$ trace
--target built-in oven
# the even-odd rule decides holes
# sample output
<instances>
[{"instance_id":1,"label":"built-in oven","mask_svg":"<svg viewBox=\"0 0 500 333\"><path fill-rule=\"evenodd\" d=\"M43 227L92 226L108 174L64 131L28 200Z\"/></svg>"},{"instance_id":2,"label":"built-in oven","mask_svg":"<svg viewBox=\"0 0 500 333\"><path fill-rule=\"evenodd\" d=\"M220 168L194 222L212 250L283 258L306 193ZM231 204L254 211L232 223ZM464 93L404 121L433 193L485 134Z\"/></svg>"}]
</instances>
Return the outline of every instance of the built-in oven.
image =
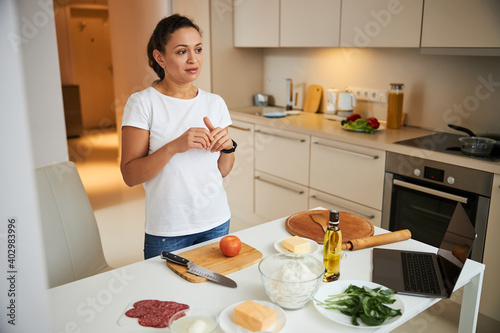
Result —
<instances>
[{"instance_id":1,"label":"built-in oven","mask_svg":"<svg viewBox=\"0 0 500 333\"><path fill-rule=\"evenodd\" d=\"M386 160L386 167L382 216L382 227L392 231L396 230L407 229L411 230L412 238L434 246L439 247L457 203L461 203L465 209L476 231L477 237L474 243L470 258L477 261L482 262L493 178L493 174L459 166L429 160L412 156L388 152Z\"/></svg>"}]
</instances>

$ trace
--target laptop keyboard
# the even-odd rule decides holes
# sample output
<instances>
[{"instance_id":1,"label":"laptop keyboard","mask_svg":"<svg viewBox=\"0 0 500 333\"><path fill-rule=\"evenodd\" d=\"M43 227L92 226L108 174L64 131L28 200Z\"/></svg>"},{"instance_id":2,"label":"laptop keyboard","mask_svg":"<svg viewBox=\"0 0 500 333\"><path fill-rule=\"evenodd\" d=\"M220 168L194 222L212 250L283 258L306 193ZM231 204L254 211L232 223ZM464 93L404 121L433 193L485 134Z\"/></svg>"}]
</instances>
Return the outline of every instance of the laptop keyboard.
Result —
<instances>
[{"instance_id":1,"label":"laptop keyboard","mask_svg":"<svg viewBox=\"0 0 500 333\"><path fill-rule=\"evenodd\" d=\"M409 292L419 292L439 294L440 290L436 270L432 259L432 255L423 253L400 252L403 266L404 286L405 290Z\"/></svg>"}]
</instances>

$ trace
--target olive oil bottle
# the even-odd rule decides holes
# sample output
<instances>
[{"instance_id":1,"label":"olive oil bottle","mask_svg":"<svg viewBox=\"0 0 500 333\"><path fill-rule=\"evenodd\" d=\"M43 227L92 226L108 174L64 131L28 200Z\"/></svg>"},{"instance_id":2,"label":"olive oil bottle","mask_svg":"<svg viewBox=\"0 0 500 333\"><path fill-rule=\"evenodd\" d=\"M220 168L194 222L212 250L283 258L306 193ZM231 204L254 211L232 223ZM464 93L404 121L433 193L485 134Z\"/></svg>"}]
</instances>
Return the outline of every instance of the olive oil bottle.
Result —
<instances>
[{"instance_id":1,"label":"olive oil bottle","mask_svg":"<svg viewBox=\"0 0 500 333\"><path fill-rule=\"evenodd\" d=\"M323 262L325 267L325 271L323 279L324 282L329 282L334 281L339 279L340 273L341 250L342 242L342 238L341 231L339 227L339 212L335 210L331 210L329 218L329 225L326 231L324 239Z\"/></svg>"}]
</instances>

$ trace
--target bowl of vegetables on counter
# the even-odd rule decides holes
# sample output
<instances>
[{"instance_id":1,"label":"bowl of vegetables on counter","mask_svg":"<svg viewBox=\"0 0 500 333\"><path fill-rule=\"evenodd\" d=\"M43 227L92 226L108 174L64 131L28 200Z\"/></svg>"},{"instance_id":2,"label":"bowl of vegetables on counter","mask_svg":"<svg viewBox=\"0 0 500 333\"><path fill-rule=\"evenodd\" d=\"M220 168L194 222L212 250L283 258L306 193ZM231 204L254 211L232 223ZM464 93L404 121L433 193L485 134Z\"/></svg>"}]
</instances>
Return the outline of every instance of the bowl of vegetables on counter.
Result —
<instances>
[{"instance_id":1,"label":"bowl of vegetables on counter","mask_svg":"<svg viewBox=\"0 0 500 333\"><path fill-rule=\"evenodd\" d=\"M368 119L364 119L358 114L354 113L347 117L346 120L341 121L341 127L346 130L351 131L358 132L362 132L366 133L373 134L380 130L384 129L384 128L375 117L369 117Z\"/></svg>"}]
</instances>

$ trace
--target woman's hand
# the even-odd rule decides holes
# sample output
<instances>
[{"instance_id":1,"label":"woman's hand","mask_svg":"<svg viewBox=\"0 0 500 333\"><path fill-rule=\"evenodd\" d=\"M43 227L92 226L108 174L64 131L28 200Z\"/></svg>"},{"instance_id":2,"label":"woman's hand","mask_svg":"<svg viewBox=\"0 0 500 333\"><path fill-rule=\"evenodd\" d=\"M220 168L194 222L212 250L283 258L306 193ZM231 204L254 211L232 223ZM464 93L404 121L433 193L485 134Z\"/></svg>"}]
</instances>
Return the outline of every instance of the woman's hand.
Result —
<instances>
[{"instance_id":1,"label":"woman's hand","mask_svg":"<svg viewBox=\"0 0 500 333\"><path fill-rule=\"evenodd\" d=\"M226 129L223 129L219 127L215 128L212 124L208 117L204 117L203 120L209 131L213 139L208 150L212 152L217 152L223 149L231 149L233 145L232 141Z\"/></svg>"},{"instance_id":2,"label":"woman's hand","mask_svg":"<svg viewBox=\"0 0 500 333\"><path fill-rule=\"evenodd\" d=\"M175 151L181 153L191 149L204 149L209 150L214 140L213 136L207 129L203 128L198 128L194 127L189 129L179 137L172 141L176 148Z\"/></svg>"}]
</instances>

